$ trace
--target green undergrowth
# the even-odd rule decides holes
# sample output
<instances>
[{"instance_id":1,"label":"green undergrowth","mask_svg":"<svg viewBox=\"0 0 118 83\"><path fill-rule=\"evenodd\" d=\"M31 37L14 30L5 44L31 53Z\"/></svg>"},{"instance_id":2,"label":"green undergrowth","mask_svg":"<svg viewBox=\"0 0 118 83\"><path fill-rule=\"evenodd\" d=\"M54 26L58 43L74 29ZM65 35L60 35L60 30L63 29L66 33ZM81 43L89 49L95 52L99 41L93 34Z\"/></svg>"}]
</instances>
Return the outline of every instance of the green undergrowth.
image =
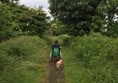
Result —
<instances>
[{"instance_id":1,"label":"green undergrowth","mask_svg":"<svg viewBox=\"0 0 118 83\"><path fill-rule=\"evenodd\" d=\"M64 68L65 74L65 78L66 76L67 83L117 83L118 81L118 39L109 38L101 35L99 34L93 34L89 36L88 36L72 38L67 38L63 39L66 41L63 41L68 43L68 45L65 45L63 52L63 56L65 65L65 70Z\"/></svg>"},{"instance_id":2,"label":"green undergrowth","mask_svg":"<svg viewBox=\"0 0 118 83\"><path fill-rule=\"evenodd\" d=\"M44 83L46 82L45 77L46 77L45 70L45 64L44 64L46 61L45 54L47 54L42 52L42 50L47 48L47 42L39 37L22 36L17 38L12 39L0 44L0 83Z\"/></svg>"},{"instance_id":3,"label":"green undergrowth","mask_svg":"<svg viewBox=\"0 0 118 83\"><path fill-rule=\"evenodd\" d=\"M118 83L118 39L115 39L103 36L99 34L92 34L92 35L80 37L71 37L67 35L55 36L46 36L43 38L27 36L23 36L9 40L0 44L0 83L47 83L48 71L48 69L46 69L48 58L49 60L49 52L51 48L51 46L54 41L54 40L58 40L62 48L63 59L64 65L64 70L63 72L65 76L65 79L66 83Z\"/></svg>"}]
</instances>

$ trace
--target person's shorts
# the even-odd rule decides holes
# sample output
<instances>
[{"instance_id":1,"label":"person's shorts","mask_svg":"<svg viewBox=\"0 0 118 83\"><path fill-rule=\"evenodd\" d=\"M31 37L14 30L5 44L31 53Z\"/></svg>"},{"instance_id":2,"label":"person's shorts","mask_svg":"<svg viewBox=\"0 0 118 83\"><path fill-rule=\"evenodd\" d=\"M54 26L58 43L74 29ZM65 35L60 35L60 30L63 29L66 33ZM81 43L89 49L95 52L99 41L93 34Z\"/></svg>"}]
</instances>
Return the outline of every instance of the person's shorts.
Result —
<instances>
[{"instance_id":1,"label":"person's shorts","mask_svg":"<svg viewBox=\"0 0 118 83\"><path fill-rule=\"evenodd\" d=\"M61 58L59 57L52 57L53 61L56 62Z\"/></svg>"}]
</instances>

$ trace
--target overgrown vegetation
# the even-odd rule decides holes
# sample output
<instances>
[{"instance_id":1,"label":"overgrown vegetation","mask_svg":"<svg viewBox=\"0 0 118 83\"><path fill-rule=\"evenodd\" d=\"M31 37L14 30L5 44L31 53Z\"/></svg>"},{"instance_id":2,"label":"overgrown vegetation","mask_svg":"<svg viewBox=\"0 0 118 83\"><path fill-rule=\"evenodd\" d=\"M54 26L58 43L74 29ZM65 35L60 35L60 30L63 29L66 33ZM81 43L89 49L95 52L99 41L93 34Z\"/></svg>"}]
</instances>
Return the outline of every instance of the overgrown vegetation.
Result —
<instances>
[{"instance_id":1,"label":"overgrown vegetation","mask_svg":"<svg viewBox=\"0 0 118 83\"><path fill-rule=\"evenodd\" d=\"M49 57L49 49L51 49L46 46L50 46L54 40L58 39L60 44L63 45L62 50L65 68L64 72L66 79L66 83L118 83L118 27L118 0L61 0L49 0L51 13L55 20L50 21L46 14L41 6L37 8L31 8L24 5L19 5L19 0L0 0L0 82L3 83L47 83L46 76L47 76L46 65L46 61ZM52 38L52 34L57 36ZM59 35L64 34L66 35Z\"/></svg>"},{"instance_id":2,"label":"overgrown vegetation","mask_svg":"<svg viewBox=\"0 0 118 83\"><path fill-rule=\"evenodd\" d=\"M70 54L68 55L65 54L66 58L68 57L69 58L65 60L68 61L65 63L72 67L66 67L68 68L72 68L70 71L68 69L64 71L70 76L72 74L74 74L75 76L75 78L74 77L73 75L70 77L66 76L69 77L66 79L70 79L71 82L68 83L72 83L75 80L77 80L74 82L87 83L116 83L118 82L117 78L118 80L118 52L117 54L118 48L118 39L114 39L103 36L99 34L93 34L89 36L80 37L72 39L71 40L71 45L68 47L72 50L71 52L69 51ZM74 66L76 68L74 69L73 69ZM81 73L84 72L83 74ZM87 77L88 76L90 77ZM85 78L82 78L83 77Z\"/></svg>"},{"instance_id":3,"label":"overgrown vegetation","mask_svg":"<svg viewBox=\"0 0 118 83\"><path fill-rule=\"evenodd\" d=\"M46 45L46 41L43 40L38 37L31 37L21 36L23 37L16 38L0 44L0 50L1 48L0 53L0 82L3 83L22 83L20 82L25 83L41 83L41 82L45 83L46 79L45 81L45 70L44 66L45 60L45 56L44 58L41 52L41 49L47 46L44 45Z\"/></svg>"},{"instance_id":4,"label":"overgrown vegetation","mask_svg":"<svg viewBox=\"0 0 118 83\"><path fill-rule=\"evenodd\" d=\"M0 3L0 41L8 39L11 37L19 35L37 35L41 37L42 35L43 37L44 32L48 29L49 23L48 21L49 17L47 17L45 12L42 9L42 7L34 8L30 8L26 6L22 5L18 5L17 3L9 3L5 2L7 3Z\"/></svg>"},{"instance_id":5,"label":"overgrown vegetation","mask_svg":"<svg viewBox=\"0 0 118 83\"><path fill-rule=\"evenodd\" d=\"M12 15L11 11L9 11L9 6L0 4L0 41L8 39L12 36L13 36L13 28L11 23Z\"/></svg>"}]
</instances>

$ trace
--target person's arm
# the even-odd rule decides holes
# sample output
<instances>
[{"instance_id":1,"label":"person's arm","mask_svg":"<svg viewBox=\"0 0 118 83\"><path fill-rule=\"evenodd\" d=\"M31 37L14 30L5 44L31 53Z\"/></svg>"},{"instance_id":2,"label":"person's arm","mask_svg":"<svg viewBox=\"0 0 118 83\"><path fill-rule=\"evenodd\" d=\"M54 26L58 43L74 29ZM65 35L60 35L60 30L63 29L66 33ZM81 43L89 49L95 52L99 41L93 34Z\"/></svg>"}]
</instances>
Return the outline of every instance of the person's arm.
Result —
<instances>
[{"instance_id":1,"label":"person's arm","mask_svg":"<svg viewBox=\"0 0 118 83\"><path fill-rule=\"evenodd\" d=\"M52 45L50 53L50 63L52 60L52 53L53 45Z\"/></svg>"},{"instance_id":2,"label":"person's arm","mask_svg":"<svg viewBox=\"0 0 118 83\"><path fill-rule=\"evenodd\" d=\"M62 60L62 52L60 50L60 57Z\"/></svg>"},{"instance_id":3,"label":"person's arm","mask_svg":"<svg viewBox=\"0 0 118 83\"><path fill-rule=\"evenodd\" d=\"M52 52L50 52L50 60L52 60Z\"/></svg>"}]
</instances>

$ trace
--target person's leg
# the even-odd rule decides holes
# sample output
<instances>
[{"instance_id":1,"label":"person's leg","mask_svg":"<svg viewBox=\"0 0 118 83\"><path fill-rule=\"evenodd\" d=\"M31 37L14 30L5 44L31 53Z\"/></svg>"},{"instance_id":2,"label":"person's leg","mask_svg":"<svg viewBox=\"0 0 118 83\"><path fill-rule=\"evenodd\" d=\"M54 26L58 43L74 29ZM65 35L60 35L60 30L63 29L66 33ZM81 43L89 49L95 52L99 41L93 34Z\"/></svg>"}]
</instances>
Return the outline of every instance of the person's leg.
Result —
<instances>
[{"instance_id":1,"label":"person's leg","mask_svg":"<svg viewBox=\"0 0 118 83\"><path fill-rule=\"evenodd\" d=\"M62 59L62 52L60 50L60 59Z\"/></svg>"},{"instance_id":2,"label":"person's leg","mask_svg":"<svg viewBox=\"0 0 118 83\"><path fill-rule=\"evenodd\" d=\"M52 52L50 52L50 61L51 63L53 59L52 55Z\"/></svg>"}]
</instances>

